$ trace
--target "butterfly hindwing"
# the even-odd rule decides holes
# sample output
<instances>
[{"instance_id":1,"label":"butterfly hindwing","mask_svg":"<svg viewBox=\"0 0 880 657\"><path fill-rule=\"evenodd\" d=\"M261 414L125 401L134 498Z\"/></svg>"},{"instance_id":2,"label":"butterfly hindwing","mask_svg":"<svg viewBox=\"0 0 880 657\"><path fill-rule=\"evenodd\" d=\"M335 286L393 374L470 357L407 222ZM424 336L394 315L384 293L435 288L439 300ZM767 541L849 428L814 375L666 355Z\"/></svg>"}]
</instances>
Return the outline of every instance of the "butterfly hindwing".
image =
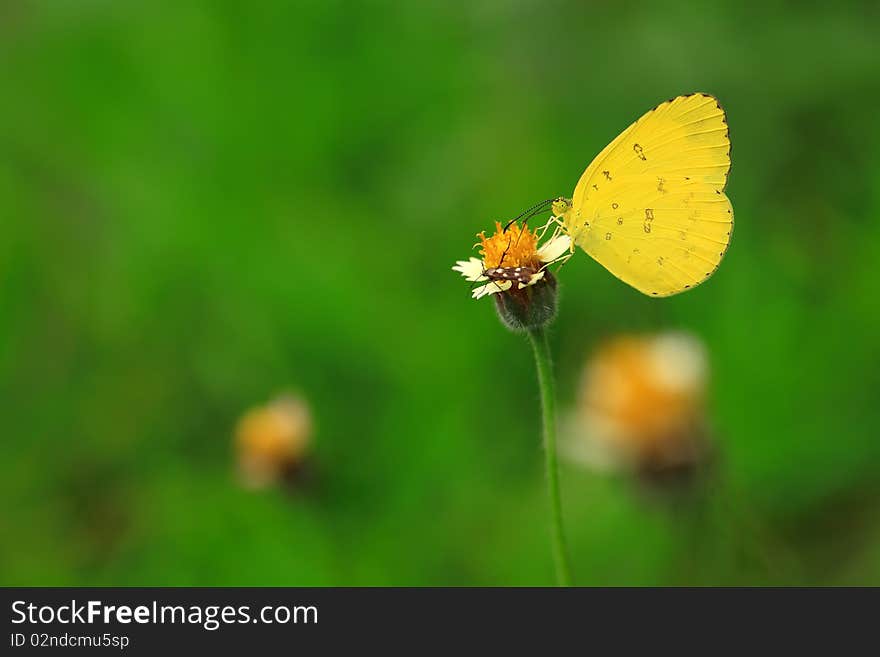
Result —
<instances>
[{"instance_id":1,"label":"butterfly hindwing","mask_svg":"<svg viewBox=\"0 0 880 657\"><path fill-rule=\"evenodd\" d=\"M733 223L732 207L724 192L730 165L730 144L724 111L712 96L696 94L674 98L650 111L630 126L597 156L581 177L572 198L572 206L564 218L567 230L577 244L621 280L651 296L667 296L681 292L707 279L716 269L728 246Z\"/></svg>"}]
</instances>

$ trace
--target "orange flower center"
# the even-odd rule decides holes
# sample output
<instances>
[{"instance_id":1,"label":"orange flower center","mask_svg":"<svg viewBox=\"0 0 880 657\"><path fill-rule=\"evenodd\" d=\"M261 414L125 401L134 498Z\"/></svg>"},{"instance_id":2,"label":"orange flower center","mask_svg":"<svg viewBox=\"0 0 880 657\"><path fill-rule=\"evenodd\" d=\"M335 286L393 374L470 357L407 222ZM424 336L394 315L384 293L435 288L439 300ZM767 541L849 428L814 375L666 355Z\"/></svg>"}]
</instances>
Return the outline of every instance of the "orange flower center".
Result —
<instances>
[{"instance_id":1,"label":"orange flower center","mask_svg":"<svg viewBox=\"0 0 880 657\"><path fill-rule=\"evenodd\" d=\"M537 236L526 226L521 227L517 224L513 224L505 231L500 222L496 222L496 231L492 236L487 238L484 231L477 235L480 239L480 253L487 269L499 267L519 267L526 266L538 268L541 263L537 253Z\"/></svg>"}]
</instances>

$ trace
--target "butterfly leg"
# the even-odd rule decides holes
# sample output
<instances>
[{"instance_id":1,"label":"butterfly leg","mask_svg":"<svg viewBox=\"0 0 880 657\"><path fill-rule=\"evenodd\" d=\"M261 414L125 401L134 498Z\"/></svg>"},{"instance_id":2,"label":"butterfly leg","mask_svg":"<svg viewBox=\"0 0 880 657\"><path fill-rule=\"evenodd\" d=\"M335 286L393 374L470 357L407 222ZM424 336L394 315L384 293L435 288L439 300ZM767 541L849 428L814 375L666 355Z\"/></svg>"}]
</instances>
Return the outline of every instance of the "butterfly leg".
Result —
<instances>
[{"instance_id":1,"label":"butterfly leg","mask_svg":"<svg viewBox=\"0 0 880 657\"><path fill-rule=\"evenodd\" d=\"M554 230L550 239L545 241L545 244L557 239L562 234L567 234L564 225L560 219L554 216L544 226L539 241L544 241L543 237L552 225ZM545 269L552 265L557 264L561 266L567 262L570 257L574 254L574 249L570 247L569 252L558 257L551 261L544 264L542 269Z\"/></svg>"},{"instance_id":2,"label":"butterfly leg","mask_svg":"<svg viewBox=\"0 0 880 657\"><path fill-rule=\"evenodd\" d=\"M560 232L564 231L564 225L561 219L552 214L548 221L536 231L536 236L539 241L543 241L546 232L551 226L555 226L555 229L551 239L556 238Z\"/></svg>"},{"instance_id":3,"label":"butterfly leg","mask_svg":"<svg viewBox=\"0 0 880 657\"><path fill-rule=\"evenodd\" d=\"M560 268L567 263L570 258L574 255L573 251L559 257L552 261L545 264L543 268L558 264Z\"/></svg>"}]
</instances>

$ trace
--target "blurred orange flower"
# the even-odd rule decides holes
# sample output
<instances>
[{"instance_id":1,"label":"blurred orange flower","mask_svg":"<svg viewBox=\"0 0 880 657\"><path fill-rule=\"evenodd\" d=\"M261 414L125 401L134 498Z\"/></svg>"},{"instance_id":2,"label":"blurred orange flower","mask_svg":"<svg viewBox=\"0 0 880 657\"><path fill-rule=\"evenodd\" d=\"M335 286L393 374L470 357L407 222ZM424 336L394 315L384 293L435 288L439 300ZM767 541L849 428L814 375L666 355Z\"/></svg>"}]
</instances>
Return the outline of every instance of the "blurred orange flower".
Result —
<instances>
[{"instance_id":1,"label":"blurred orange flower","mask_svg":"<svg viewBox=\"0 0 880 657\"><path fill-rule=\"evenodd\" d=\"M313 428L309 407L301 397L284 394L266 405L249 410L239 421L236 429L235 442L239 475L246 486L253 488L263 488L287 479L297 472L304 461L311 445Z\"/></svg>"},{"instance_id":2,"label":"blurred orange flower","mask_svg":"<svg viewBox=\"0 0 880 657\"><path fill-rule=\"evenodd\" d=\"M570 420L566 453L577 460L605 469L625 468L646 473L685 469L697 464L706 454L705 398L708 381L708 365L705 347L695 336L683 333L662 333L658 335L617 337L602 345L586 364L579 389L577 413Z\"/></svg>"}]
</instances>

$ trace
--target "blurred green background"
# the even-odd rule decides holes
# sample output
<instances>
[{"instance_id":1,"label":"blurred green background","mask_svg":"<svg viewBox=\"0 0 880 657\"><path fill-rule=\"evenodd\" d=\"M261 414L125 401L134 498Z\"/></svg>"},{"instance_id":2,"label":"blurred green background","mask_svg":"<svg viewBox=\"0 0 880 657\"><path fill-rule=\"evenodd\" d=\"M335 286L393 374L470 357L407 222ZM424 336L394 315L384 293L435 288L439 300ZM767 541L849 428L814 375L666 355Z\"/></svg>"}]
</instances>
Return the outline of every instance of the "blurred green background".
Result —
<instances>
[{"instance_id":1,"label":"blurred green background","mask_svg":"<svg viewBox=\"0 0 880 657\"><path fill-rule=\"evenodd\" d=\"M563 467L563 499L577 581L582 584L880 584L880 131L880 10L876 2L715 4L551 1L391 2L147 2L3 0L0 9L0 375L2 398L0 583L8 585L531 585L553 583L533 365L526 340L501 329L489 301L475 302L450 265L469 254L475 233L543 198L569 193L591 157L641 113L671 96L698 90L716 94L727 110L734 152L729 193L737 219L730 251L712 281L667 301L645 298L581 255L563 269L561 313L552 333L562 407L571 406L583 361L602 338L620 332L686 328L706 341L712 365L711 411L721 455L710 491L694 502L648 500L625 480ZM289 386L303 391L316 416L315 485L301 492L243 490L235 479L231 436L239 415ZM486 385L501 378L514 384L501 396Z\"/></svg>"}]
</instances>

